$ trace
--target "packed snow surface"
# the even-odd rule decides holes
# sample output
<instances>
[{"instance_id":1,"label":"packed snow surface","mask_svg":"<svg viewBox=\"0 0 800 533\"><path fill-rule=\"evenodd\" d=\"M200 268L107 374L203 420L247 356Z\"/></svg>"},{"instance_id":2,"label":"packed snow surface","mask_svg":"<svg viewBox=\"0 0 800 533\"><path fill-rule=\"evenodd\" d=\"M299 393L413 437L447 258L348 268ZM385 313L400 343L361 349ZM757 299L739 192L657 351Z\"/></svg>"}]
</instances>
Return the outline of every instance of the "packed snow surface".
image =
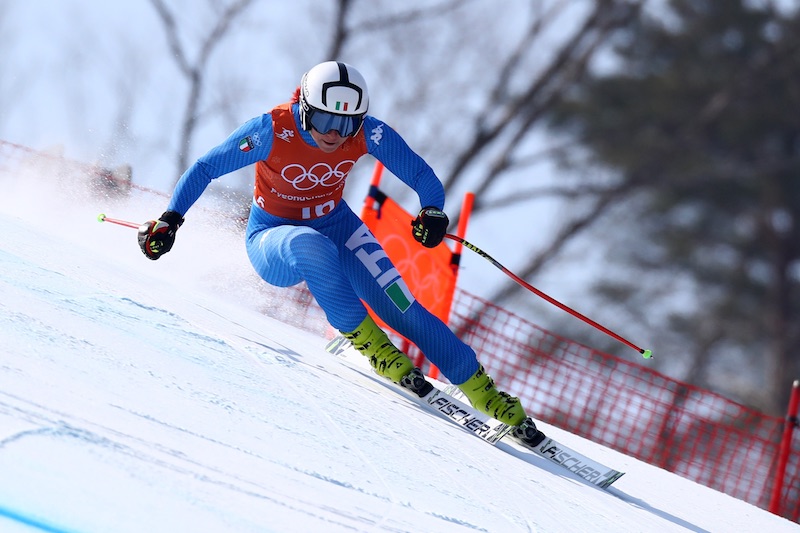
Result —
<instances>
[{"instance_id":1,"label":"packed snow surface","mask_svg":"<svg viewBox=\"0 0 800 533\"><path fill-rule=\"evenodd\" d=\"M570 473L535 456L523 456L509 444L490 445L431 414L377 378L362 374L324 351L325 338L265 316L263 309L285 305L250 272L240 232L204 206L194 208L179 232L174 250L157 262L147 260L136 247L136 230L95 221L98 213L139 222L159 216L166 199L139 193L120 200L59 184L43 186L46 176L4 175L0 219L0 531L112 532L339 532L370 531L414 532L743 531L798 532L799 526L760 509L544 424L544 432L583 453L627 474L607 491L586 484Z\"/></svg>"}]
</instances>

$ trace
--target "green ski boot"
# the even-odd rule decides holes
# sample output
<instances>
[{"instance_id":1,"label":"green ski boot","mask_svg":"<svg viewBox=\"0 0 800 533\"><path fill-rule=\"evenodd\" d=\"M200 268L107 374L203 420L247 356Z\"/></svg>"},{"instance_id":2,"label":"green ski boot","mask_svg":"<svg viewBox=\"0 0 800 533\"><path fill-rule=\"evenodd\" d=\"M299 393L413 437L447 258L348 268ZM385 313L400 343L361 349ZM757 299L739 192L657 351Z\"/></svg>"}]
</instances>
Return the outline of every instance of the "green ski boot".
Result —
<instances>
[{"instance_id":1,"label":"green ski boot","mask_svg":"<svg viewBox=\"0 0 800 533\"><path fill-rule=\"evenodd\" d=\"M497 389L493 380L485 371L483 365L465 382L457 386L466 395L474 408L500 421L513 426L518 426L524 422L527 416L518 398Z\"/></svg>"},{"instance_id":2,"label":"green ski boot","mask_svg":"<svg viewBox=\"0 0 800 533\"><path fill-rule=\"evenodd\" d=\"M352 332L341 332L344 337L351 341L354 347L369 359L371 365L379 375L387 378L396 383L401 384L401 380L415 368L412 362L407 355L395 347L384 331L377 325L368 314L363 322Z\"/></svg>"}]
</instances>

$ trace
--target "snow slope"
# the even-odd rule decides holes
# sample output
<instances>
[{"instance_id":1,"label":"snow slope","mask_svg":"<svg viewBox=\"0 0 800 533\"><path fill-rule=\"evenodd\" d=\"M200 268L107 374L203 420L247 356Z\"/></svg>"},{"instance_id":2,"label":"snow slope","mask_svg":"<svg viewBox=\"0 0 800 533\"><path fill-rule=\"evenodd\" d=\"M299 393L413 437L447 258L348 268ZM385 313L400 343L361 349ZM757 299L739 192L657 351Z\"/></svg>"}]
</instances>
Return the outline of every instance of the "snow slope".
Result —
<instances>
[{"instance_id":1,"label":"snow slope","mask_svg":"<svg viewBox=\"0 0 800 533\"><path fill-rule=\"evenodd\" d=\"M608 492L589 486L537 457L517 458L507 443L494 448L425 411L381 382L340 363L323 350L325 339L264 316L258 309L283 303L268 295L249 268L240 235L197 206L180 232L174 251L155 263L144 258L135 243L135 230L95 222L98 212L142 222L162 212L165 199L143 196L115 201L60 182L42 194L41 177L1 176L0 214L0 531L117 532L385 531L402 532L748 531L799 532L800 527L762 510L551 427L542 428L565 444L626 473Z\"/></svg>"}]
</instances>

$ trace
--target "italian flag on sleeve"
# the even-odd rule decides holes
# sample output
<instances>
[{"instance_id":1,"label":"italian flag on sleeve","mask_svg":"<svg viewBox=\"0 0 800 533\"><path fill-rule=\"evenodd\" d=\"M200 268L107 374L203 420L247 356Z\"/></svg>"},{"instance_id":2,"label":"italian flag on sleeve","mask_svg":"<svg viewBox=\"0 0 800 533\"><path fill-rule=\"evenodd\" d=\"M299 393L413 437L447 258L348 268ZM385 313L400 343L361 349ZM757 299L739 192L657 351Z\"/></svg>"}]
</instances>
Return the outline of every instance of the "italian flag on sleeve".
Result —
<instances>
[{"instance_id":1,"label":"italian flag on sleeve","mask_svg":"<svg viewBox=\"0 0 800 533\"><path fill-rule=\"evenodd\" d=\"M250 137L248 136L240 140L239 146L239 150L243 152L249 152L253 147L253 143Z\"/></svg>"}]
</instances>

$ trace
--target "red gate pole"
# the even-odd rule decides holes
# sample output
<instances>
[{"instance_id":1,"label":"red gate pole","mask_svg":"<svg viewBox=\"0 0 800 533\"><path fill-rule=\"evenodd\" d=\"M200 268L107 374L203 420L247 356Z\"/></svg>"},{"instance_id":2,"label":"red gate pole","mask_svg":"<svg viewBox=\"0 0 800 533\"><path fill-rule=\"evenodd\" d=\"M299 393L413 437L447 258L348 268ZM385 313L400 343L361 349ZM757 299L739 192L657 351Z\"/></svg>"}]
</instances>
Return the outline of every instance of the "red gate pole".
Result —
<instances>
[{"instance_id":1,"label":"red gate pole","mask_svg":"<svg viewBox=\"0 0 800 533\"><path fill-rule=\"evenodd\" d=\"M781 507L781 496L783 491L784 477L790 451L793 431L798 425L798 406L800 403L800 380L794 380L782 438L779 450L777 470L775 480L768 510L773 514L780 515Z\"/></svg>"},{"instance_id":2,"label":"red gate pole","mask_svg":"<svg viewBox=\"0 0 800 533\"><path fill-rule=\"evenodd\" d=\"M377 161L374 167L370 185L370 192L379 187L381 181L384 168L383 164ZM362 210L362 214L372 209L375 201L371 194L367 194L365 197Z\"/></svg>"},{"instance_id":3,"label":"red gate pole","mask_svg":"<svg viewBox=\"0 0 800 533\"><path fill-rule=\"evenodd\" d=\"M456 235L461 238L465 238L469 218L472 212L474 201L474 193L470 192L466 192L464 198L462 205L462 210L458 222ZM451 262L451 268L453 269L454 275L458 276L458 271L463 245L460 241L455 241L455 244L453 254L453 259Z\"/></svg>"}]
</instances>

